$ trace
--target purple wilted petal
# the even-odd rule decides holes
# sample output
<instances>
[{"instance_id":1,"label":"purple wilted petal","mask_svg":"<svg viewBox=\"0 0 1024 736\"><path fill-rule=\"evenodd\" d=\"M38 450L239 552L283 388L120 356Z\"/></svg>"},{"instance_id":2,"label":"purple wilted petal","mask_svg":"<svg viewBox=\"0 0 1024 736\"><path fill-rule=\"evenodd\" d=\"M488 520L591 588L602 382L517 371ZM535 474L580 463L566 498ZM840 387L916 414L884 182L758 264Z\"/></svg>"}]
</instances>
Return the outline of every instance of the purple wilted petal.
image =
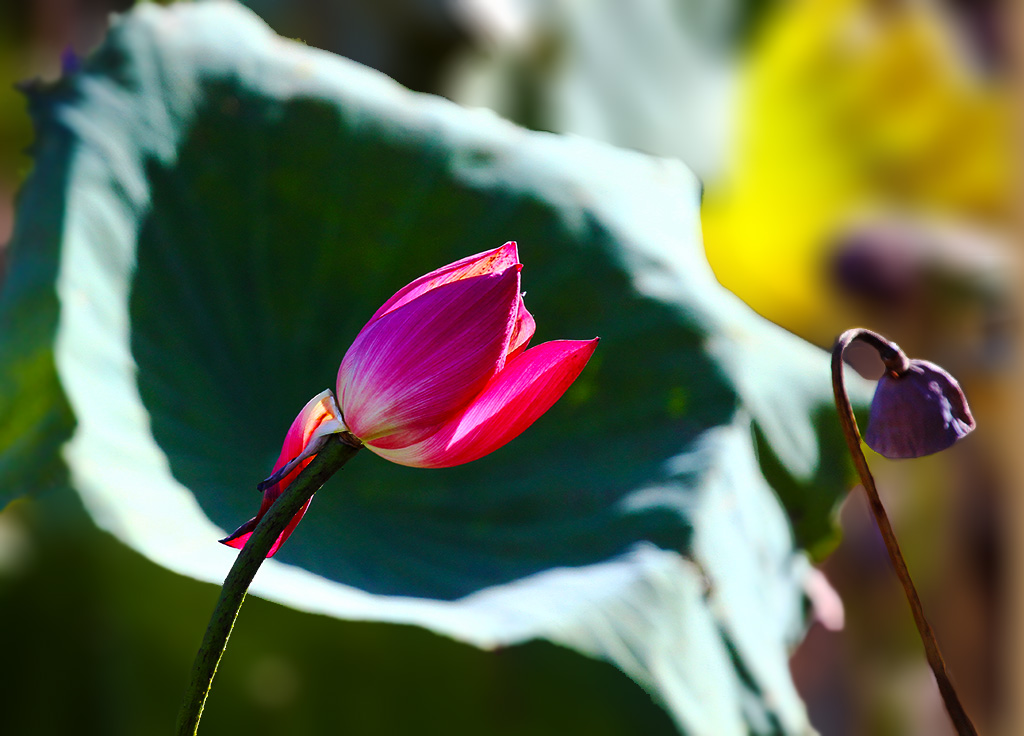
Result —
<instances>
[{"instance_id":1,"label":"purple wilted petal","mask_svg":"<svg viewBox=\"0 0 1024 736\"><path fill-rule=\"evenodd\" d=\"M887 458L913 458L935 453L947 448L972 431L976 425L958 382L946 371L934 363L913 359L907 372L897 375L888 372L879 380L871 405L867 429L864 437L866 445Z\"/></svg>"}]
</instances>

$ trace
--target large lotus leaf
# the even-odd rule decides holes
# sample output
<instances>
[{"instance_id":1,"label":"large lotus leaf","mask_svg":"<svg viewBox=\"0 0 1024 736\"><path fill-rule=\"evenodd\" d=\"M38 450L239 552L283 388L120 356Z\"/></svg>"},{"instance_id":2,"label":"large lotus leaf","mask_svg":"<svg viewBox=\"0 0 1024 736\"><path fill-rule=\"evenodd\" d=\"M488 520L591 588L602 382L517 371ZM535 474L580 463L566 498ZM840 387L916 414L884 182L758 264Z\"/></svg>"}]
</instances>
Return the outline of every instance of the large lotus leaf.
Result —
<instances>
[{"instance_id":1,"label":"large lotus leaf","mask_svg":"<svg viewBox=\"0 0 1024 736\"><path fill-rule=\"evenodd\" d=\"M537 339L603 337L596 356L564 398L523 435L484 460L444 471L409 470L364 452L322 489L295 534L255 580L254 593L301 609L340 617L416 624L486 648L542 637L613 662L664 703L683 732L699 734L804 733L809 726L787 669L787 653L803 631L806 558L794 542L791 517L806 547L827 536L829 510L845 485L824 354L757 317L713 280L700 246L698 182L684 166L581 139L525 131L488 114L408 92L376 72L273 35L253 14L231 3L141 6L116 22L105 43L77 74L32 99L38 134L35 169L21 198L8 283L0 307L0 487L9 495L64 481L78 492L97 524L153 560L185 575L220 583L235 554L214 541L252 515L260 499L252 485L268 472L290 420L309 397L331 385L344 350L377 306L407 281L441 264L514 238L519 241L528 304L538 321Z\"/></svg>"}]
</instances>

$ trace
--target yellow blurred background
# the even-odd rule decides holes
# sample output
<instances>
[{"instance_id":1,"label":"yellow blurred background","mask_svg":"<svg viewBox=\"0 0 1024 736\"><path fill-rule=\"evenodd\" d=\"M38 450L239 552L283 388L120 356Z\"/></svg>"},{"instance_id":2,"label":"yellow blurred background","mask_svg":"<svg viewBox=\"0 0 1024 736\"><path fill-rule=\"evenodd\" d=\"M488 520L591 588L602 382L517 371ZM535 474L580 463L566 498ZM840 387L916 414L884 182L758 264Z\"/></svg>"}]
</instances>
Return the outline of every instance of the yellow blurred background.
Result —
<instances>
[{"instance_id":1,"label":"yellow blurred background","mask_svg":"<svg viewBox=\"0 0 1024 736\"><path fill-rule=\"evenodd\" d=\"M981 733L1024 734L1024 723L1013 707L1022 672L1013 648L1019 579L1011 559L1022 554L1013 532L1017 478L997 434L1012 430L1009 412L1016 390L1016 252L1011 247L1014 158L1010 137L1012 112L1003 8L997 6L834 0L780 4L752 40L742 67L736 131L728 165L707 183L703 220L708 256L721 281L765 316L825 348L847 326L866 325L895 339L912 355L937 361L959 376L981 427L972 439L942 455L912 462L871 459L910 566L960 692ZM817 729L826 734L952 734L899 589L862 496L854 491L843 508L844 541L823 566L847 606L846 629L840 636L813 629L792 664Z\"/></svg>"}]
</instances>

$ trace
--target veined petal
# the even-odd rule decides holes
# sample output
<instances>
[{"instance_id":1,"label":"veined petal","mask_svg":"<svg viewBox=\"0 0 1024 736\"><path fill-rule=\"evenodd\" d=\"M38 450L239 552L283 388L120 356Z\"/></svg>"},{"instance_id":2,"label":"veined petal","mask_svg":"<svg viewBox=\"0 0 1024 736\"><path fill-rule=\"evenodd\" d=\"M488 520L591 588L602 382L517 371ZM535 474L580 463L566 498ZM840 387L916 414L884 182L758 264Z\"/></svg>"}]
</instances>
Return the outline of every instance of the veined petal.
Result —
<instances>
[{"instance_id":1,"label":"veined petal","mask_svg":"<svg viewBox=\"0 0 1024 736\"><path fill-rule=\"evenodd\" d=\"M369 323L407 303L427 292L445 284L484 274L501 272L512 266L519 264L516 241L509 241L498 248L473 255L442 267L415 280L401 289L381 306L370 319Z\"/></svg>"},{"instance_id":2,"label":"veined petal","mask_svg":"<svg viewBox=\"0 0 1024 736\"><path fill-rule=\"evenodd\" d=\"M520 295L518 301L517 319L510 340L507 361L511 361L515 357L522 353L527 347L534 334L536 327L536 321L526 308L522 295Z\"/></svg>"},{"instance_id":3,"label":"veined petal","mask_svg":"<svg viewBox=\"0 0 1024 736\"><path fill-rule=\"evenodd\" d=\"M295 458L303 454L313 441L324 435L342 431L346 428L340 417L340 413L331 390L326 390L309 401L295 419L286 434L279 457L272 470L277 471ZM245 545L258 523L288 486L311 461L313 454L300 461L284 479L266 489L257 515L237 529L227 538L220 540L223 544L238 549ZM268 552L267 557L272 557L298 524L309 505L308 501L296 514Z\"/></svg>"},{"instance_id":4,"label":"veined petal","mask_svg":"<svg viewBox=\"0 0 1024 736\"><path fill-rule=\"evenodd\" d=\"M338 400L350 431L361 440L378 440L393 447L411 444L464 408L504 365L510 338L515 325L520 265L515 265L504 270L440 285L368 324L358 335L341 363L338 375Z\"/></svg>"},{"instance_id":5,"label":"veined petal","mask_svg":"<svg viewBox=\"0 0 1024 736\"><path fill-rule=\"evenodd\" d=\"M589 341L551 341L527 350L509 363L465 410L453 418L435 433L418 443L399 449L383 448L367 443L369 449L384 458L400 464L416 467L448 467L469 462L492 452L518 436L555 403L578 376L599 343L597 338Z\"/></svg>"},{"instance_id":6,"label":"veined petal","mask_svg":"<svg viewBox=\"0 0 1024 736\"><path fill-rule=\"evenodd\" d=\"M893 459L921 457L944 450L974 430L975 422L961 388L953 376L936 364L922 360L911 360L907 371L899 375L886 373L879 379L870 408L868 423L864 438L866 444L881 455Z\"/></svg>"}]
</instances>

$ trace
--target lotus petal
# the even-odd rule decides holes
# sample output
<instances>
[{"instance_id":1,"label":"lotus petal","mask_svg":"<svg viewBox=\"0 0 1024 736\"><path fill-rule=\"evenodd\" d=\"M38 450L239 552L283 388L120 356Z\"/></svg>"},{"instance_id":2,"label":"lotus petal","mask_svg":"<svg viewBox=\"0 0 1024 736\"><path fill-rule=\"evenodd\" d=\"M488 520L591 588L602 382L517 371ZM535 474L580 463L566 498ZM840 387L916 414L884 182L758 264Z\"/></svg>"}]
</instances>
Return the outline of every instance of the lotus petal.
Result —
<instances>
[{"instance_id":1,"label":"lotus petal","mask_svg":"<svg viewBox=\"0 0 1024 736\"><path fill-rule=\"evenodd\" d=\"M519 435L556 402L577 377L595 350L598 339L587 341L555 341L544 343L524 352L505 367L466 410L450 421L439 431L419 443L400 449L381 448L369 443L369 449L381 456L396 463L417 467L448 467L470 462L496 450Z\"/></svg>"},{"instance_id":2,"label":"lotus petal","mask_svg":"<svg viewBox=\"0 0 1024 736\"><path fill-rule=\"evenodd\" d=\"M338 373L337 396L346 423L354 435L365 442L379 440L384 446L399 447L414 443L466 406L503 366L516 317L516 301L519 297L519 265L500 271L444 284L397 308L368 324L357 336L342 362Z\"/></svg>"},{"instance_id":3,"label":"lotus petal","mask_svg":"<svg viewBox=\"0 0 1024 736\"><path fill-rule=\"evenodd\" d=\"M246 544L256 526L277 499L311 461L315 452L303 459L301 457L316 439L330 433L344 430L333 395L330 390L326 390L309 401L295 419L286 434L279 457L273 468L275 472L298 457L300 461L285 478L266 489L257 515L220 541L227 546L240 549ZM268 552L267 557L272 557L294 530L309 506L309 500L292 519Z\"/></svg>"}]
</instances>

